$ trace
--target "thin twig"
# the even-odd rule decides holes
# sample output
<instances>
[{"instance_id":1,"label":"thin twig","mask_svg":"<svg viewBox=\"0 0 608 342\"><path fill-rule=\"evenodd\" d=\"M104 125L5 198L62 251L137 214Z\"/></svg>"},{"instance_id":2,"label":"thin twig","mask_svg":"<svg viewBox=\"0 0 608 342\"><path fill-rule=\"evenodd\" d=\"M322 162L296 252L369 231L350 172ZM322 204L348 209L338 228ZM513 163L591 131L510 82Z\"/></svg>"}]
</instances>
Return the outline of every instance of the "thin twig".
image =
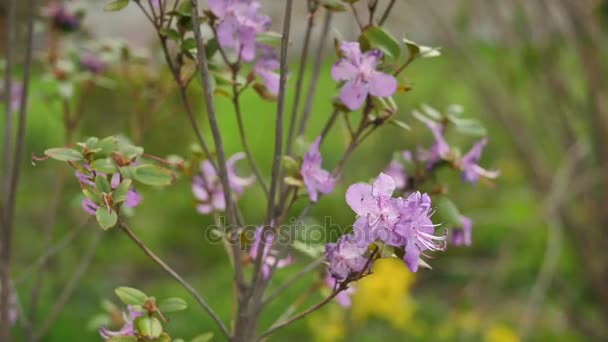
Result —
<instances>
[{"instance_id":1,"label":"thin twig","mask_svg":"<svg viewBox=\"0 0 608 342\"><path fill-rule=\"evenodd\" d=\"M312 108L318 80L323 62L323 52L326 40L328 36L329 28L331 23L332 13L331 11L326 11L322 31L320 34L313 63L311 78L307 91L307 94L300 119L297 136L300 136L304 134Z\"/></svg>"},{"instance_id":2,"label":"thin twig","mask_svg":"<svg viewBox=\"0 0 608 342\"><path fill-rule=\"evenodd\" d=\"M390 1L381 18L378 23L379 26L382 26L388 18L391 12L393 7L396 2L396 0L390 0Z\"/></svg>"},{"instance_id":3,"label":"thin twig","mask_svg":"<svg viewBox=\"0 0 608 342\"><path fill-rule=\"evenodd\" d=\"M4 205L4 209L2 231L2 247L0 265L0 286L2 289L0 296L0 328L2 336L6 337L5 341L10 341L10 328L8 324L9 296L9 272L11 259L12 239L12 235L15 206L16 191L19 180L19 175L24 145L25 128L27 115L27 103L32 56L33 44L33 34L34 16L36 0L30 0L27 4L28 10L26 22L27 29L23 67L22 90L19 106L17 134L10 175L10 181L4 191L8 192ZM3 177L9 177L6 173ZM6 77L11 77L8 73ZM17 5L12 2L13 6ZM10 153L7 147L7 152Z\"/></svg>"},{"instance_id":4,"label":"thin twig","mask_svg":"<svg viewBox=\"0 0 608 342\"><path fill-rule=\"evenodd\" d=\"M331 129L335 121L335 120L341 111L336 107L328 119L320 135L321 139L321 141L323 141Z\"/></svg>"},{"instance_id":5,"label":"thin twig","mask_svg":"<svg viewBox=\"0 0 608 342\"><path fill-rule=\"evenodd\" d=\"M218 163L218 174L222 185L228 220L230 226L236 227L237 221L234 205L231 196L227 173L226 163L220 130L217 122L213 97L210 83L208 65L202 38L199 19L198 0L191 0L191 11L193 26L193 32L195 37L200 78L204 93L205 104L209 123L215 144ZM240 288L245 287L241 262L234 262L235 278ZM232 247L234 260L241 260L241 251L238 243L232 243Z\"/></svg>"},{"instance_id":6,"label":"thin twig","mask_svg":"<svg viewBox=\"0 0 608 342\"><path fill-rule=\"evenodd\" d=\"M285 100L287 71L287 50L289 42L289 38L291 22L291 16L293 0L286 1L281 42L280 67L279 90L278 94L275 126L275 140L269 197L265 222L262 233L264 237L264 231L274 222L276 200L275 198L280 180L280 173L281 159L283 148L283 123ZM266 244L266 239L262 238L260 244L254 265L253 286L255 286L262 272L260 272L263 261L262 255Z\"/></svg>"},{"instance_id":7,"label":"thin twig","mask_svg":"<svg viewBox=\"0 0 608 342\"><path fill-rule=\"evenodd\" d=\"M280 285L270 294L262 300L262 305L266 305L277 297L294 283L304 276L310 272L314 270L324 262L324 258L318 258L313 261L307 265L299 271L293 275Z\"/></svg>"},{"instance_id":8,"label":"thin twig","mask_svg":"<svg viewBox=\"0 0 608 342\"><path fill-rule=\"evenodd\" d=\"M312 0L308 0L308 18L303 45L299 61L299 66L295 89L294 100L293 100L291 116L286 143L286 154L290 156L293 143L293 136L294 136L300 99L304 78L304 73L306 69L307 61L309 53L308 53L311 35L314 24L314 13L316 10L316 5L310 5Z\"/></svg>"},{"instance_id":9,"label":"thin twig","mask_svg":"<svg viewBox=\"0 0 608 342\"><path fill-rule=\"evenodd\" d=\"M225 336L225 337L229 337L228 331L217 314L215 312L194 288L175 271L157 256L144 244L137 237L123 222L119 222L119 226L136 245L158 265L184 287L184 289L192 295L199 304L215 322Z\"/></svg>"},{"instance_id":10,"label":"thin twig","mask_svg":"<svg viewBox=\"0 0 608 342\"><path fill-rule=\"evenodd\" d=\"M361 31L363 31L364 27L364 26L360 18L357 10L354 4L353 3L349 3L351 9L354 17Z\"/></svg>"},{"instance_id":11,"label":"thin twig","mask_svg":"<svg viewBox=\"0 0 608 342\"><path fill-rule=\"evenodd\" d=\"M327 304L341 292L346 288L346 284L341 284L338 288L333 291L330 295L318 303L310 307L304 311L288 319L274 325L260 335L260 340L272 334L278 330L296 321L305 317L309 314L321 308Z\"/></svg>"}]
</instances>

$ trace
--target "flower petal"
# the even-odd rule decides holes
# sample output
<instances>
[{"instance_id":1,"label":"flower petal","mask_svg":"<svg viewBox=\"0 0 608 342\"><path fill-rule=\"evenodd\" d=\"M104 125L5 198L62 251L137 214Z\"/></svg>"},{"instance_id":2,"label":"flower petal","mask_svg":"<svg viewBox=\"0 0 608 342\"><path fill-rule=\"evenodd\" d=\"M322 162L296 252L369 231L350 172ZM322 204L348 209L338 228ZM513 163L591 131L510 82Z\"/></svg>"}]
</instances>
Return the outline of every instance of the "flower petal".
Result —
<instances>
[{"instance_id":1,"label":"flower petal","mask_svg":"<svg viewBox=\"0 0 608 342\"><path fill-rule=\"evenodd\" d=\"M346 107L352 111L357 109L361 107L365 100L368 94L368 85L360 82L349 81L344 84L341 90L339 96L341 100Z\"/></svg>"},{"instance_id":2,"label":"flower petal","mask_svg":"<svg viewBox=\"0 0 608 342\"><path fill-rule=\"evenodd\" d=\"M369 91L371 95L381 97L387 97L392 95L396 91L397 87L397 80L391 75L385 73L374 71L372 74L369 84Z\"/></svg>"},{"instance_id":3,"label":"flower petal","mask_svg":"<svg viewBox=\"0 0 608 342\"><path fill-rule=\"evenodd\" d=\"M364 215L368 210L367 204L368 206L367 200L372 194L372 186L368 184L364 183L355 183L347 189L345 198L347 203L354 212L359 215Z\"/></svg>"},{"instance_id":4,"label":"flower petal","mask_svg":"<svg viewBox=\"0 0 608 342\"><path fill-rule=\"evenodd\" d=\"M381 172L372 184L372 196L377 196L382 194L391 196L396 187L395 182L392 177L382 172Z\"/></svg>"}]
</instances>

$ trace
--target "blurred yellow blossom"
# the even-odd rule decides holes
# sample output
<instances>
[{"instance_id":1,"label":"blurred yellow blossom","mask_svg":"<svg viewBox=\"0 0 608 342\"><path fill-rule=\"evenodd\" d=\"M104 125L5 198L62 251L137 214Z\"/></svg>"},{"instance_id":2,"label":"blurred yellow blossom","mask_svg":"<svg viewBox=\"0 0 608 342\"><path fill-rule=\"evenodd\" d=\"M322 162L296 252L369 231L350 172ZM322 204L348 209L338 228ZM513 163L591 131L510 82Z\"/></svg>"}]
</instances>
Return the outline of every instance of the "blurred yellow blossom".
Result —
<instances>
[{"instance_id":1,"label":"blurred yellow blossom","mask_svg":"<svg viewBox=\"0 0 608 342\"><path fill-rule=\"evenodd\" d=\"M415 309L415 305L409 296L410 289L415 279L414 274L407 269L401 260L394 258L384 258L376 261L373 265L372 270L372 274L358 281L356 290L353 300L352 312L354 322L361 322L373 317L384 319L388 321L397 328L402 328L409 327L408 323L412 318Z\"/></svg>"},{"instance_id":2,"label":"blurred yellow blossom","mask_svg":"<svg viewBox=\"0 0 608 342\"><path fill-rule=\"evenodd\" d=\"M325 342L336 342L344 340L345 328L345 324L344 309L336 305L329 305L329 307L321 313L315 315L311 315L307 321L312 333L314 337L314 341Z\"/></svg>"},{"instance_id":3,"label":"blurred yellow blossom","mask_svg":"<svg viewBox=\"0 0 608 342\"><path fill-rule=\"evenodd\" d=\"M489 329L485 332L484 339L485 342L519 342L519 338L514 330L509 327L503 324L494 324L489 327Z\"/></svg>"}]
</instances>

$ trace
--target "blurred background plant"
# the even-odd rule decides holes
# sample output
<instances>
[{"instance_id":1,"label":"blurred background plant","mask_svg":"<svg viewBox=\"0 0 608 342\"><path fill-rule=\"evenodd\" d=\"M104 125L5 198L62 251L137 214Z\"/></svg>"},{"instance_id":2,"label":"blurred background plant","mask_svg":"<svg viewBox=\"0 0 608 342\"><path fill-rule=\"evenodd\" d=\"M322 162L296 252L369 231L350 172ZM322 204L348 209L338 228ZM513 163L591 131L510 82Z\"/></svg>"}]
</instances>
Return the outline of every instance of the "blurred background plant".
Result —
<instances>
[{"instance_id":1,"label":"blurred background plant","mask_svg":"<svg viewBox=\"0 0 608 342\"><path fill-rule=\"evenodd\" d=\"M395 7L387 22L392 31L440 48L443 58L419 60L403 73L413 89L397 103L399 119L415 128L408 132L389 126L381 136L372 136L356 154L367 163L346 165L352 169L344 183L369 178L388 164L395 149L412 149L419 140L430 141L429 132L410 115L424 101L442 109L453 103L463 104L466 114L484 123L490 136L483 163L498 166L502 173L494 189L453 186L450 195L475 222L472 248L448 248L448 256L433 260L433 270L412 274L388 259L374 265L375 273L360 282L350 310L337 309L335 304L277 334L272 340L374 341L380 338L400 340L473 340L496 341L539 340L606 340L608 312L608 251L602 246L607 236L608 214L606 210L608 146L608 58L604 39L608 25L608 0L523 0L503 1L463 0L451 1L377 0ZM30 91L25 153L40 154L45 148L92 135L103 136L124 132L154 155L189 154L192 137L171 79L134 8L110 19L97 1L69 3L81 19L85 29L77 34L35 26L35 60ZM96 226L85 221L75 183L50 163L31 163L25 159L17 200L13 276L17 297L22 307L38 306L43 314L28 319L44 322L53 317L44 341L97 340L97 329L88 330L83 318L98 315L102 298L111 299L114 287L131 284L162 297L177 295L190 301L180 287L158 272L129 242L110 234L95 242ZM229 317L232 304L219 294L232 285L223 250L204 241L203 228L213 223L195 213L189 182L180 180L168 189L141 189L143 200L132 223L152 249L163 255L196 285L222 317ZM273 123L273 106L248 93L241 98L245 124L253 128L249 141L262 171L270 170L270 155L264 153L273 146L266 129ZM335 57L328 55L319 79L310 124L319 131L331 109L329 95L335 93L335 83L327 76ZM353 216L339 195L322 199L311 214L320 221L329 216L335 224L349 225ZM306 290L304 281L270 304L268 317L261 318L266 326ZM165 328L177 336L192 337L215 328L207 318L198 327L177 319ZM259 188L242 196L243 214L261 221L263 211ZM238 131L229 99L216 101L224 134ZM78 67L84 52L92 53L108 65L101 76ZM325 160L332 164L338 161L343 138L336 131L327 137ZM305 18L296 16L293 45L305 29ZM228 152L241 150L236 133L226 143ZM74 53L57 57L56 44L68 44ZM15 48L23 47L26 32L23 27L16 32ZM277 274L277 284L301 265L295 265ZM197 114L203 110L197 92L190 93ZM37 267L45 268L44 282L31 275ZM269 0L263 6L279 14L282 7ZM40 259L40 251L51 245L57 252ZM2 40L7 8L0 4ZM49 92L62 91L65 99L50 101ZM82 268L77 287L72 285L73 270ZM18 1L17 14L25 15L27 4ZM332 26L344 28L346 24L334 15ZM99 40L104 36L121 37L123 42ZM318 18L313 34L321 32L322 20ZM456 134L451 140L470 144ZM201 316L195 304L187 310ZM60 215L49 218L55 205ZM183 261L197 260L196 267Z\"/></svg>"}]
</instances>

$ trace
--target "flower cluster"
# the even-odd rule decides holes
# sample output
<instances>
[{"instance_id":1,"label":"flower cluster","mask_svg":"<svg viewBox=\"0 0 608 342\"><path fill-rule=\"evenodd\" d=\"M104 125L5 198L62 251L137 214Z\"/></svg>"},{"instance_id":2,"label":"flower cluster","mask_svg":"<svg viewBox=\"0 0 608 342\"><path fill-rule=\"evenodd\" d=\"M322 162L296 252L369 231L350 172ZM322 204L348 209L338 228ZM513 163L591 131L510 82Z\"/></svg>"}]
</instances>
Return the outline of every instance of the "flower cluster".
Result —
<instances>
[{"instance_id":1,"label":"flower cluster","mask_svg":"<svg viewBox=\"0 0 608 342\"><path fill-rule=\"evenodd\" d=\"M75 175L81 185L96 188L95 177L99 175L106 177L108 176L106 174L94 171L87 164L83 164L81 170L76 170ZM123 204L123 207L128 208L133 208L139 205L141 201L141 196L132 185L126 193L126 198ZM99 206L88 197L84 197L81 202L81 205L84 211L92 215L96 215L96 212ZM110 177L110 185L112 190L116 189L121 183L123 179L120 173L113 173Z\"/></svg>"},{"instance_id":2,"label":"flower cluster","mask_svg":"<svg viewBox=\"0 0 608 342\"><path fill-rule=\"evenodd\" d=\"M263 227L258 227L255 231L254 239L249 250L249 255L252 260L256 260L258 251L264 238L264 249L262 253L262 273L263 279L267 279L270 275L271 269L275 267L280 268L287 266L293 262L291 255L287 255L283 257L280 256L280 251L271 248L274 238L272 231L263 229Z\"/></svg>"},{"instance_id":3,"label":"flower cluster","mask_svg":"<svg viewBox=\"0 0 608 342\"><path fill-rule=\"evenodd\" d=\"M255 59L256 41L256 35L269 29L271 22L269 17L259 13L260 6L259 2L251 0L209 0L208 4L210 11L218 18L218 23L216 28L218 41L222 48L233 48L241 60L249 62Z\"/></svg>"},{"instance_id":4,"label":"flower cluster","mask_svg":"<svg viewBox=\"0 0 608 342\"><path fill-rule=\"evenodd\" d=\"M341 89L339 97L343 104L350 110L355 110L361 107L368 95L379 97L389 97L397 90L397 82L394 76L376 70L383 54L378 50L367 51L362 53L358 42L342 42L340 46L340 51L344 57L334 64L331 70L331 76L336 81L343 81L345 82Z\"/></svg>"},{"instance_id":5,"label":"flower cluster","mask_svg":"<svg viewBox=\"0 0 608 342\"><path fill-rule=\"evenodd\" d=\"M135 331L133 323L136 318L142 316L141 312L134 311L129 305L128 307L128 311L127 315L123 314L123 318L124 324L118 331L112 331L104 327L99 328L99 333L104 340L109 340L115 337L135 336Z\"/></svg>"},{"instance_id":6,"label":"flower cluster","mask_svg":"<svg viewBox=\"0 0 608 342\"><path fill-rule=\"evenodd\" d=\"M435 227L430 218L432 214L430 196L415 191L406 198L392 197L396 184L392 177L382 172L371 185L366 183L357 183L350 186L346 193L346 202L357 215L352 234L344 236L334 245L328 245L326 256L330 264L330 271L337 279L342 279L351 272L360 270L356 266L360 266L361 259L365 259L364 255L369 244L380 241L386 245L404 250L403 260L411 272L416 272L418 268L419 258L426 250L433 251L445 251L447 235L435 236L434 231ZM350 260L345 271L343 265L345 256ZM344 251L336 254L335 251Z\"/></svg>"},{"instance_id":7,"label":"flower cluster","mask_svg":"<svg viewBox=\"0 0 608 342\"><path fill-rule=\"evenodd\" d=\"M220 179L213 165L208 159L200 163L199 172L193 177L191 186L193 195L197 201L196 210L202 214L208 214L215 211L224 211L226 207L223 190ZM226 165L230 190L236 194L242 194L245 188L254 183L255 177L251 176L246 178L240 177L236 174L235 163L245 157L245 153L237 153L231 157L226 161Z\"/></svg>"},{"instance_id":8,"label":"flower cluster","mask_svg":"<svg viewBox=\"0 0 608 342\"><path fill-rule=\"evenodd\" d=\"M319 193L325 194L329 193L333 190L336 180L327 170L322 169L322 159L319 150L319 146L321 141L321 137L317 137L309 149L304 155L300 170L301 175L309 196L311 202L317 202Z\"/></svg>"}]
</instances>

